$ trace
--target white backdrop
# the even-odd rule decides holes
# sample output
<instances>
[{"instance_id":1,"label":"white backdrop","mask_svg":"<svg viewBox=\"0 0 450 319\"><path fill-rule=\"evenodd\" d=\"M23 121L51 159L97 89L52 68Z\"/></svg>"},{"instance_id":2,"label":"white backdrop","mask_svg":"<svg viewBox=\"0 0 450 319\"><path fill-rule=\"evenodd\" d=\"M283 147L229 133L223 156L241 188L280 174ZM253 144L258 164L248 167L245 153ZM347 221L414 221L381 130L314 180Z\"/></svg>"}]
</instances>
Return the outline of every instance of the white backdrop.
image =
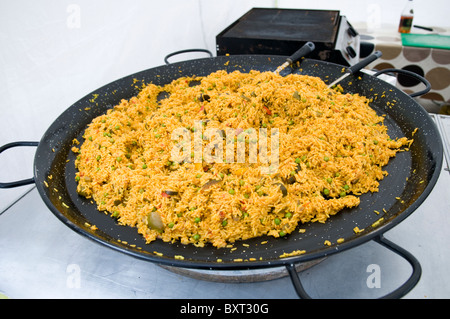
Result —
<instances>
[{"instance_id":1,"label":"white backdrop","mask_svg":"<svg viewBox=\"0 0 450 319\"><path fill-rule=\"evenodd\" d=\"M253 7L266 7L320 9L338 9L352 24L361 23L375 30L385 25L396 25L406 0L339 1L269 0L264 1L246 0L168 0L164 1L148 0L101 0L89 1L83 0L55 1L47 0L33 1L1 0L0 8L0 145L15 141L25 140L38 141L57 116L77 100L99 87L125 75L163 64L164 56L178 50L192 48L205 48L215 53L215 36L221 31ZM32 177L34 149L21 148L8 151L0 155L0 182ZM415 24L445 27L449 27L448 15L450 4L447 0L415 0L416 15ZM31 187L27 186L8 190L0 190L0 212Z\"/></svg>"}]
</instances>

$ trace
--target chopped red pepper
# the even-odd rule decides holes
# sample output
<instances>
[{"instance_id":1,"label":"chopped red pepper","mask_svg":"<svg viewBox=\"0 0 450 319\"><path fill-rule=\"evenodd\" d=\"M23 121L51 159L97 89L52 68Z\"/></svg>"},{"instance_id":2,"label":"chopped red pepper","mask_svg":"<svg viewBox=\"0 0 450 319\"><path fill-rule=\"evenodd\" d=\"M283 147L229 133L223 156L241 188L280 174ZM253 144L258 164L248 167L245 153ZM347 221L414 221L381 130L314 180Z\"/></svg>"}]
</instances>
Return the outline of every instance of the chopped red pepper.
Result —
<instances>
[{"instance_id":1,"label":"chopped red pepper","mask_svg":"<svg viewBox=\"0 0 450 319\"><path fill-rule=\"evenodd\" d=\"M272 113L269 108L268 108L265 106L263 106L263 108L266 112L268 115L272 115Z\"/></svg>"}]
</instances>

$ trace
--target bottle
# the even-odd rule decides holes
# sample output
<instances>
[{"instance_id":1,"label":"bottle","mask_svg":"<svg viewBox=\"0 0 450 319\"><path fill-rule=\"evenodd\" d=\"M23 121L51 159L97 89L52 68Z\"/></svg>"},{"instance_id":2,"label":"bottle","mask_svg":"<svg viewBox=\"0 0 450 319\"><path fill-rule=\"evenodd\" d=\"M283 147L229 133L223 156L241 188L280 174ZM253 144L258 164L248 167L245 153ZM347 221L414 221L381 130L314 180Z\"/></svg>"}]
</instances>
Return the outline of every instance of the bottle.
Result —
<instances>
[{"instance_id":1,"label":"bottle","mask_svg":"<svg viewBox=\"0 0 450 319\"><path fill-rule=\"evenodd\" d=\"M405 7L402 12L400 21L399 26L398 32L403 33L409 33L411 29L412 24L414 15L413 6L413 0L408 0L407 5L406 3Z\"/></svg>"}]
</instances>

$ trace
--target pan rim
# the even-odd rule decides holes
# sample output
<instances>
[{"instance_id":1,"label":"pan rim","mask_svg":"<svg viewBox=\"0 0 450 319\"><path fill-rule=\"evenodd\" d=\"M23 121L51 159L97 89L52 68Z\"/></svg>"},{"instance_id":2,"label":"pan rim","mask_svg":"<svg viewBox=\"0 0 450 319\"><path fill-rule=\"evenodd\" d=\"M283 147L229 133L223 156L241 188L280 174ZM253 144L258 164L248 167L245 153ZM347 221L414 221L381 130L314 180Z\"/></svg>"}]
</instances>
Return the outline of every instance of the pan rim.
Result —
<instances>
[{"instance_id":1,"label":"pan rim","mask_svg":"<svg viewBox=\"0 0 450 319\"><path fill-rule=\"evenodd\" d=\"M164 265L184 268L228 270L266 268L283 266L300 263L317 259L332 255L360 245L369 241L391 229L397 225L409 216L424 202L435 186L441 170L443 161L443 147L441 139L438 142L438 149L436 152L436 166L428 184L420 195L412 204L390 221L360 236L352 238L341 243L312 252L297 256L250 261L222 262L212 261L197 261L188 259L180 260L172 257L147 254L143 254L125 245L106 241L104 238L97 236L69 220L65 215L56 208L54 204L47 195L41 174L38 167L39 157L44 150L45 140L60 117L67 112L75 105L94 93L103 89L114 83L123 79L133 77L152 69L161 68L167 68L168 66L163 65L158 67L145 70L128 75L105 85L95 90L81 99L65 110L62 113L47 130L42 137L37 149L34 164L34 177L37 189L45 204L56 217L72 230L95 242L127 255L155 263ZM217 59L224 60L229 60L230 57L218 57L214 58L205 58L194 60L179 62L169 65L169 67L177 69L182 65L187 62L201 63ZM257 55L258 58L265 57L283 60L283 56L263 56ZM316 61L320 63L336 65L330 62ZM403 91L393 87L398 92L407 96ZM251 58L256 56L245 56L245 58ZM374 77L374 81L382 81ZM435 123L430 118L431 124ZM243 56L232 56L237 58ZM436 127L432 128L437 131Z\"/></svg>"}]
</instances>

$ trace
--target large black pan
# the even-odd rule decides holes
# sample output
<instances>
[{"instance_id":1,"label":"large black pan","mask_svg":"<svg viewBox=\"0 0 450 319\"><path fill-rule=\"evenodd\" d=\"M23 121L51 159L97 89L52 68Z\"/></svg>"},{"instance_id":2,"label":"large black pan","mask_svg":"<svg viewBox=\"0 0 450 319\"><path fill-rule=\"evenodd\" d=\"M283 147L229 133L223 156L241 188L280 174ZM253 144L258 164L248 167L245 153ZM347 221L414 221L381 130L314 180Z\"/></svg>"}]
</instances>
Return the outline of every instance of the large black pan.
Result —
<instances>
[{"instance_id":1,"label":"large black pan","mask_svg":"<svg viewBox=\"0 0 450 319\"><path fill-rule=\"evenodd\" d=\"M334 216L325 224L315 223L303 225L305 233L295 232L283 238L275 239L270 237L258 238L235 244L233 250L227 248L219 249L209 246L202 248L176 243L166 243L159 240L147 245L135 229L117 225L115 220L97 211L95 205L76 193L74 155L71 149L73 139L84 140L80 137L90 121L118 103L122 99L127 99L138 93L138 87L143 83L152 83L163 85L181 76L203 76L220 69L231 71L236 70L247 72L252 69L263 71L273 71L285 61L286 57L272 56L223 56L182 62L149 69L123 78L106 85L79 100L60 115L48 129L39 143L33 142L27 144L37 146L34 162L34 177L28 180L10 183L1 183L0 187L13 187L34 182L41 197L50 210L65 224L78 233L106 246L138 258L168 266L202 269L244 269L286 266L299 296L308 298L294 269L294 264L316 259L342 251L373 239L406 258L413 267L413 273L406 283L387 297L400 297L412 289L419 279L421 272L420 265L412 255L386 240L382 235L410 215L426 198L437 181L442 163L442 145L437 128L425 110L408 95L376 77L361 73L346 79L341 83L346 91L360 94L373 98L372 107L380 114L386 115L386 123L391 137L412 136L417 127L410 151L400 153L385 166L389 174L381 183L379 192L361 195L361 203L357 208L345 210ZM318 76L330 83L342 74L342 66L320 61L304 59L299 68L282 71ZM290 253L297 250L306 250L304 254L287 258L279 257L284 253ZM0 151L23 143L17 142L3 146ZM372 226L381 216L383 220L376 227ZM325 240L330 240L332 246L324 245ZM355 226L364 231L354 233ZM338 238L343 238L344 242L337 244ZM375 209L383 214L377 215Z\"/></svg>"}]
</instances>

